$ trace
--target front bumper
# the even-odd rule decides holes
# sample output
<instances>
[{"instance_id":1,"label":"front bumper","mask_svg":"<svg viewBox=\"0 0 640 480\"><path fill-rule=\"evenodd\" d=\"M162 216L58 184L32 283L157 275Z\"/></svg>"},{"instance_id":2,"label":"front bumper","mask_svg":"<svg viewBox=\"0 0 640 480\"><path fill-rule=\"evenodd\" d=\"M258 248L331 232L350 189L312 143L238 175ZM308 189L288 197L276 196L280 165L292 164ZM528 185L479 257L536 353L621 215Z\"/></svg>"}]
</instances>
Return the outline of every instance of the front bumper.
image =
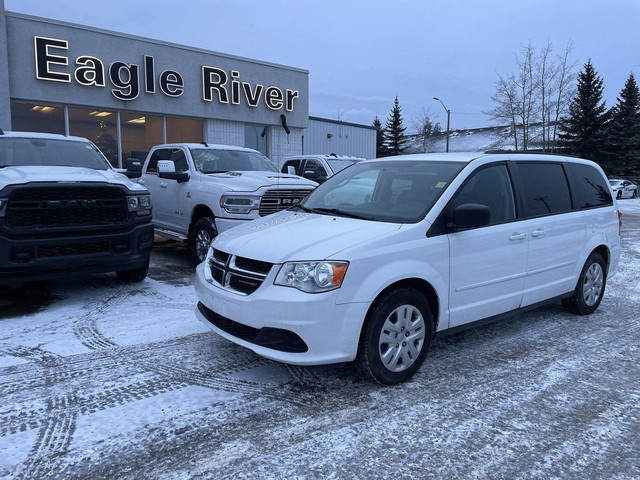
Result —
<instances>
[{"instance_id":1,"label":"front bumper","mask_svg":"<svg viewBox=\"0 0 640 480\"><path fill-rule=\"evenodd\" d=\"M369 305L365 303L335 304L339 292L333 291L320 294L308 294L291 288L272 285L275 271L272 271L260 288L250 295L238 295L208 283L204 277L204 262L196 268L196 293L201 304L195 310L196 317L209 328L228 340L245 347L264 357L285 363L297 365L318 365L353 361L356 357L360 333Z\"/></svg>"},{"instance_id":2,"label":"front bumper","mask_svg":"<svg viewBox=\"0 0 640 480\"><path fill-rule=\"evenodd\" d=\"M153 246L153 226L148 221L121 232L86 232L81 234L67 235L61 234L37 236L20 236L14 238L0 234L0 283L10 284L19 283L29 280L36 280L60 277L68 275L103 273L140 268L148 264L150 253Z\"/></svg>"}]
</instances>

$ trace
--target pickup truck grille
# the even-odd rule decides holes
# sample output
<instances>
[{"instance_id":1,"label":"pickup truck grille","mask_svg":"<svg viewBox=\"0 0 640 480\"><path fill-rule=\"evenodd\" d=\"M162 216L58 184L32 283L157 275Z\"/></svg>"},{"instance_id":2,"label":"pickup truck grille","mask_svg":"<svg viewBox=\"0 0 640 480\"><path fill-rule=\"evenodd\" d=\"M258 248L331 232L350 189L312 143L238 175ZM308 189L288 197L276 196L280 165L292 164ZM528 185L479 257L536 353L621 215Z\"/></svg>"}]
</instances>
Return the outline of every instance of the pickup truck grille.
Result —
<instances>
[{"instance_id":1,"label":"pickup truck grille","mask_svg":"<svg viewBox=\"0 0 640 480\"><path fill-rule=\"evenodd\" d=\"M265 216L286 209L296 204L312 190L269 190L262 197L259 209L259 216Z\"/></svg>"},{"instance_id":2,"label":"pickup truck grille","mask_svg":"<svg viewBox=\"0 0 640 480\"><path fill-rule=\"evenodd\" d=\"M243 295L249 295L259 288L267 276L273 264L257 260L231 255L214 249L213 255L209 261L208 267L215 283L225 289L230 290Z\"/></svg>"},{"instance_id":3,"label":"pickup truck grille","mask_svg":"<svg viewBox=\"0 0 640 480\"><path fill-rule=\"evenodd\" d=\"M44 228L101 226L118 224L128 221L128 212L126 198L122 190L116 187L108 187L74 186L67 185L56 187L34 187L28 186L15 189L9 197L5 221L6 225L11 228Z\"/></svg>"}]
</instances>

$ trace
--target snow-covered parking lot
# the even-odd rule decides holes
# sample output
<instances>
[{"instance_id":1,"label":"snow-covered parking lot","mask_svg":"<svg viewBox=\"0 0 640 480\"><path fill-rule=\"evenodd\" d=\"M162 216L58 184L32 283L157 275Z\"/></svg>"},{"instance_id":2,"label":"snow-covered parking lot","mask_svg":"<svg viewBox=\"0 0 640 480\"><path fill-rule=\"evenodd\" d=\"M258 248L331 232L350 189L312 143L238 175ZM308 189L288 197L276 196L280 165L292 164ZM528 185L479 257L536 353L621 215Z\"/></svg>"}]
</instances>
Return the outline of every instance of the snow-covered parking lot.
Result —
<instances>
[{"instance_id":1,"label":"snow-covered parking lot","mask_svg":"<svg viewBox=\"0 0 640 480\"><path fill-rule=\"evenodd\" d=\"M270 362L207 331L194 317L193 269L185 248L169 243L155 245L149 278L139 285L121 285L112 274L39 284L0 293L0 478L252 478L440 478L572 478L640 479L640 199L619 201L623 216L623 256L618 274L610 280L603 303L595 314L583 318L565 313L559 303L497 323L436 340L422 370L409 383L386 388L356 380L350 365L304 368Z\"/></svg>"}]
</instances>

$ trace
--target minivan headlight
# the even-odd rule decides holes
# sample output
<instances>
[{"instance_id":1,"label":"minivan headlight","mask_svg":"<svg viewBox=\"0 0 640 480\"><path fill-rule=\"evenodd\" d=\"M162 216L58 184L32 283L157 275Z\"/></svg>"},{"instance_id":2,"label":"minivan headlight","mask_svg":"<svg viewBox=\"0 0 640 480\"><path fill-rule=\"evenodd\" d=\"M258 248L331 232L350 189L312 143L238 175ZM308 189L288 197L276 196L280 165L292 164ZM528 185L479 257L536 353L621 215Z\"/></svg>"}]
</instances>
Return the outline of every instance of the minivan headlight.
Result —
<instances>
[{"instance_id":1,"label":"minivan headlight","mask_svg":"<svg viewBox=\"0 0 640 480\"><path fill-rule=\"evenodd\" d=\"M223 195L220 200L220 206L229 213L246 214L255 209L258 209L260 205L260 196L243 196Z\"/></svg>"},{"instance_id":2,"label":"minivan headlight","mask_svg":"<svg viewBox=\"0 0 640 480\"><path fill-rule=\"evenodd\" d=\"M340 288L347 270L348 262L340 261L311 261L307 262L289 262L282 265L275 279L274 284L283 286L292 287L308 293L316 293L328 291Z\"/></svg>"}]
</instances>

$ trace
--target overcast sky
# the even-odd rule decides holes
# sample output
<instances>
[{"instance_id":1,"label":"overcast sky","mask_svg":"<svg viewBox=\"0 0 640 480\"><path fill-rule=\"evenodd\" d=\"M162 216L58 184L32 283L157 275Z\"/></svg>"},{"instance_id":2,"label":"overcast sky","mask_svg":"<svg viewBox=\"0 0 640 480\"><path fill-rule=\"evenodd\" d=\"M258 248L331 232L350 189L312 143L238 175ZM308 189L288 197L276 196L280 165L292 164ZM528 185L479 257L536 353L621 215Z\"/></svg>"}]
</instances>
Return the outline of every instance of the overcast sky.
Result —
<instances>
[{"instance_id":1,"label":"overcast sky","mask_svg":"<svg viewBox=\"0 0 640 480\"><path fill-rule=\"evenodd\" d=\"M377 115L384 124L397 94L409 130L424 109L444 125L447 119L444 110L432 97L440 97L451 111L451 129L487 126L493 123L481 112L489 110L497 74L515 71L515 53L528 42L538 49L551 40L557 54L562 52L569 39L575 46L573 57L581 68L589 57L604 81L607 106L613 105L630 72L640 76L640 0L447 0L367 0L235 0L231 1L203 0L106 0L101 2L81 0L5 0L6 10L108 29L309 70L310 115L367 124Z\"/></svg>"}]
</instances>

